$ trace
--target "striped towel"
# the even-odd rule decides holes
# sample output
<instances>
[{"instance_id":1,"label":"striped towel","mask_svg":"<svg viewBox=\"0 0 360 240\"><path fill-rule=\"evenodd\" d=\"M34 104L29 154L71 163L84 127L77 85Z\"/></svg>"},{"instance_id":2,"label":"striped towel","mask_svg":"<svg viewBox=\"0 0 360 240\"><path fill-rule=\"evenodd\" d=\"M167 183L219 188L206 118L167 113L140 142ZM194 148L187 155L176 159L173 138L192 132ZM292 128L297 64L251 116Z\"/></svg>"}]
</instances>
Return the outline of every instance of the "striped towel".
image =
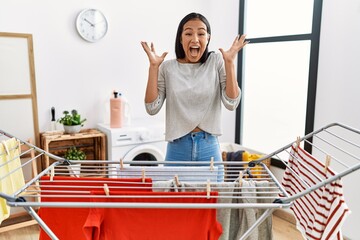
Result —
<instances>
[{"instance_id":1,"label":"striped towel","mask_svg":"<svg viewBox=\"0 0 360 240\"><path fill-rule=\"evenodd\" d=\"M341 179L338 179L302 197L295 200L291 208L297 220L297 227L306 239L342 239L341 227L350 211L346 204L344 199ZM300 147L296 148L293 146L291 151L288 165L298 176L293 173L287 168L283 177L282 184L290 196L306 190L310 187L320 182L319 177L323 179L336 175L335 172L328 168L327 172L324 171L325 165L319 161ZM300 177L308 186L298 179Z\"/></svg>"}]
</instances>

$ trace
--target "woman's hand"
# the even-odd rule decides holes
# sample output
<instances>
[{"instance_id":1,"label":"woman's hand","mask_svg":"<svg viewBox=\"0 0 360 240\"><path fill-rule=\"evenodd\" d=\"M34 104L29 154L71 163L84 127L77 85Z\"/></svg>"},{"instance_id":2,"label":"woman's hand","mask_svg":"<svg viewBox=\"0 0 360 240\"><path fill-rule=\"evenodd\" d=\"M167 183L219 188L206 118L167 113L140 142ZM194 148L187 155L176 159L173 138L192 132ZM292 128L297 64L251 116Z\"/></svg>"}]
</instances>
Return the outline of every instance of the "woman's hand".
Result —
<instances>
[{"instance_id":1,"label":"woman's hand","mask_svg":"<svg viewBox=\"0 0 360 240\"><path fill-rule=\"evenodd\" d=\"M238 35L235 39L232 45L229 50L225 51L221 48L219 49L223 56L224 61L227 62L233 62L238 53L249 41L245 41L246 34L243 35Z\"/></svg>"},{"instance_id":2,"label":"woman's hand","mask_svg":"<svg viewBox=\"0 0 360 240\"><path fill-rule=\"evenodd\" d=\"M168 53L169 52L165 52L160 56L158 56L155 51L154 45L152 42L150 48L147 43L148 42L141 42L141 44L149 59L150 65L153 66L158 67L163 62L165 58Z\"/></svg>"}]
</instances>

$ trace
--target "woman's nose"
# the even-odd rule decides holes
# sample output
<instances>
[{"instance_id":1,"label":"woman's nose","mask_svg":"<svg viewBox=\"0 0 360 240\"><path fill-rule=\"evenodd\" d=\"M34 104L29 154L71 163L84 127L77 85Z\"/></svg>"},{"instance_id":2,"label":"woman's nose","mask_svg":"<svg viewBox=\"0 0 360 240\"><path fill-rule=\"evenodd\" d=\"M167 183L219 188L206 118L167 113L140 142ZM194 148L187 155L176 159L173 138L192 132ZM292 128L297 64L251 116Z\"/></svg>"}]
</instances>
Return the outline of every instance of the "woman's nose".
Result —
<instances>
[{"instance_id":1,"label":"woman's nose","mask_svg":"<svg viewBox=\"0 0 360 240\"><path fill-rule=\"evenodd\" d=\"M199 39L197 35L194 35L192 39L193 42L199 42Z\"/></svg>"}]
</instances>

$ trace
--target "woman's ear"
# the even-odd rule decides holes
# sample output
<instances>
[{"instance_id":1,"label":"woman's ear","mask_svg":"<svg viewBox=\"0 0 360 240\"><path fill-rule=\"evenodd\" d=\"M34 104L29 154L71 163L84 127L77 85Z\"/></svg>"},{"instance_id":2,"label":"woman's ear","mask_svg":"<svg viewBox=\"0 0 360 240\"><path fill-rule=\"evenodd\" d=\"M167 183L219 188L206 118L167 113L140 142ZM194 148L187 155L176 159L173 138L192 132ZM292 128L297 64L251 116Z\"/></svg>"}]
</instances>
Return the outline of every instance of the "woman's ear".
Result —
<instances>
[{"instance_id":1,"label":"woman's ear","mask_svg":"<svg viewBox=\"0 0 360 240\"><path fill-rule=\"evenodd\" d=\"M208 36L207 40L210 41L210 39L211 35L209 33Z\"/></svg>"}]
</instances>

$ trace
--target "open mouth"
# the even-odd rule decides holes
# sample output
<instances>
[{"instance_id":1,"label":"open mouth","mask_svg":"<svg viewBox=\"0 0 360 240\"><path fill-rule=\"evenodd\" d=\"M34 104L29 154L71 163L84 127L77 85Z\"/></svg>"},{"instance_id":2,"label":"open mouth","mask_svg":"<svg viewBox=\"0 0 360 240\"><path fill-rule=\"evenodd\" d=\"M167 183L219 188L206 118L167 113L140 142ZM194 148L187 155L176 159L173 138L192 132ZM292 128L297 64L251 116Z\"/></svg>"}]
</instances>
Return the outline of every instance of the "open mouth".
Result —
<instances>
[{"instance_id":1,"label":"open mouth","mask_svg":"<svg viewBox=\"0 0 360 240\"><path fill-rule=\"evenodd\" d=\"M192 57L197 57L200 51L200 47L198 46L194 46L190 47L190 53Z\"/></svg>"}]
</instances>

